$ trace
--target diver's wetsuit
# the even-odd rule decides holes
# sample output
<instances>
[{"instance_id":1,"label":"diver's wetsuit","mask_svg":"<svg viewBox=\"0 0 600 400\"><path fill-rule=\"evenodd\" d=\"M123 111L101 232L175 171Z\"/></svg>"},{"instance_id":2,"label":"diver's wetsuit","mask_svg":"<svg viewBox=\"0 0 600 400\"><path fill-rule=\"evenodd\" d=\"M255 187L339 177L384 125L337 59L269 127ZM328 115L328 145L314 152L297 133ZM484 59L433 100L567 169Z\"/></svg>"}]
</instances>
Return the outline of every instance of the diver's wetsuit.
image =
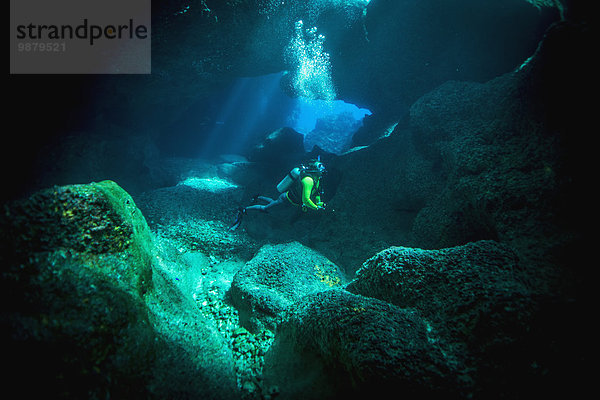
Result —
<instances>
[{"instance_id":1,"label":"diver's wetsuit","mask_svg":"<svg viewBox=\"0 0 600 400\"><path fill-rule=\"evenodd\" d=\"M258 196L257 199L267 202L265 205L258 205L258 204L246 207L245 210L258 210L266 213L272 207L284 204L288 202L295 205L304 207L315 210L320 208L312 199L313 196L318 204L320 202L319 191L320 178L314 178L309 174L308 174L302 178L299 183L286 192L282 193L276 200L263 196Z\"/></svg>"},{"instance_id":2,"label":"diver's wetsuit","mask_svg":"<svg viewBox=\"0 0 600 400\"><path fill-rule=\"evenodd\" d=\"M320 199L320 190L319 190L321 174L317 173L303 172L303 176L295 184L291 189L279 195L276 200L263 196L258 196L257 199L267 202L267 204L261 205L257 204L238 209L237 219L229 229L233 231L240 226L243 217L248 210L256 210L266 212L273 207L285 204L292 204L297 206L301 206L305 212L307 209L318 210L323 208L323 204ZM315 201L311 200L314 196Z\"/></svg>"},{"instance_id":3,"label":"diver's wetsuit","mask_svg":"<svg viewBox=\"0 0 600 400\"><path fill-rule=\"evenodd\" d=\"M320 208L316 203L320 203L320 194L319 190L320 182L320 177L314 177L310 174L306 174L301 180L301 184L295 186L287 192L287 197L289 201L295 205L301 206L310 209L316 210ZM315 201L311 200L314 196Z\"/></svg>"},{"instance_id":4,"label":"diver's wetsuit","mask_svg":"<svg viewBox=\"0 0 600 400\"><path fill-rule=\"evenodd\" d=\"M274 200L268 197L262 196L258 196L257 198L268 203L265 205L255 205L249 206L244 209L249 210L258 210L263 212L267 212L272 207L287 203L287 192L283 192L276 200Z\"/></svg>"}]
</instances>

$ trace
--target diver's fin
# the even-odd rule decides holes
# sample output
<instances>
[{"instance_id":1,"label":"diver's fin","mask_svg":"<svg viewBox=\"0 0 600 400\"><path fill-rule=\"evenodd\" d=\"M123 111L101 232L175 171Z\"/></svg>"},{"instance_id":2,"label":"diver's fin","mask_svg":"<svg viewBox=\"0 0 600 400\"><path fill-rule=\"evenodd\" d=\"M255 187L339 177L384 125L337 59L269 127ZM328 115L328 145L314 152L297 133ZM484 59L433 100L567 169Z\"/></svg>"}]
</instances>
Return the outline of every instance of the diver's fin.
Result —
<instances>
[{"instance_id":1,"label":"diver's fin","mask_svg":"<svg viewBox=\"0 0 600 400\"><path fill-rule=\"evenodd\" d=\"M229 231L234 231L241 225L243 217L246 212L246 209L241 207L238 210L237 216L235 222L229 227Z\"/></svg>"}]
</instances>

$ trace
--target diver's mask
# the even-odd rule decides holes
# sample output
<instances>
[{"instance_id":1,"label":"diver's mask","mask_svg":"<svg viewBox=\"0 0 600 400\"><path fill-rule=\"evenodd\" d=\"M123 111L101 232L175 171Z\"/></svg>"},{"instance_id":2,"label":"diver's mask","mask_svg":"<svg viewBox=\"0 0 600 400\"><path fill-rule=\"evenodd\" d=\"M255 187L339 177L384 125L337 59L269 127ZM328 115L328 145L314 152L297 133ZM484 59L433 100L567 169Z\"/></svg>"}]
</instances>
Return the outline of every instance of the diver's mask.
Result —
<instances>
[{"instance_id":1,"label":"diver's mask","mask_svg":"<svg viewBox=\"0 0 600 400\"><path fill-rule=\"evenodd\" d=\"M326 169L323 163L319 162L316 162L315 165L316 168L319 173L322 174L326 172Z\"/></svg>"}]
</instances>

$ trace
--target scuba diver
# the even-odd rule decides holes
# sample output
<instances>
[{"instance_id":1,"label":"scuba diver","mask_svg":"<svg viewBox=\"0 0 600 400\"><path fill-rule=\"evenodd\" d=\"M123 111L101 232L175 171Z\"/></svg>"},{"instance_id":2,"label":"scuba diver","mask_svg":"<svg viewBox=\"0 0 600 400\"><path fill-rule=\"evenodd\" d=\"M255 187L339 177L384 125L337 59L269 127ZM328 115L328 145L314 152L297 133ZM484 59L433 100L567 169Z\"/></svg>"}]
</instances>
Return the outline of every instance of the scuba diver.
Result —
<instances>
[{"instance_id":1,"label":"scuba diver","mask_svg":"<svg viewBox=\"0 0 600 400\"><path fill-rule=\"evenodd\" d=\"M321 178L326 170L319 157L297 167L291 170L276 187L281 194L275 200L271 198L263 196L257 196L253 198L253 202L260 200L267 203L262 205L256 204L238 209L237 217L235 223L229 228L232 232L240 226L243 217L248 210L257 210L262 212L266 212L273 207L281 205L290 204L301 207L302 211L315 210L321 210L325 209L325 204L321 200Z\"/></svg>"}]
</instances>

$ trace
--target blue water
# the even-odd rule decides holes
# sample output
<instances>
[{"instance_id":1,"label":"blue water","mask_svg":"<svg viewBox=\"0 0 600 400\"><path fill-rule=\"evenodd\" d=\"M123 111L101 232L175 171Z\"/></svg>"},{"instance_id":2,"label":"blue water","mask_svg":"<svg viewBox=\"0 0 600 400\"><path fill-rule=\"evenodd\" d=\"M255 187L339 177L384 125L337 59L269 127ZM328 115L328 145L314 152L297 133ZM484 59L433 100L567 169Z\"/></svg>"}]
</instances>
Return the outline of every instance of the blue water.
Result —
<instances>
[{"instance_id":1,"label":"blue water","mask_svg":"<svg viewBox=\"0 0 600 400\"><path fill-rule=\"evenodd\" d=\"M200 98L187 109L179 120L163 129L162 134L161 149L165 154L188 156L212 156L216 154L243 154L270 133L284 126L290 127L305 135L311 133L319 119L329 118L346 113L359 122L366 116L372 113L368 110L340 100L325 100L300 97L292 98L281 89L280 82L284 72L262 76L238 78L224 90ZM177 132L177 141L172 140L173 132ZM350 136L355 132L346 132Z\"/></svg>"},{"instance_id":2,"label":"blue water","mask_svg":"<svg viewBox=\"0 0 600 400\"><path fill-rule=\"evenodd\" d=\"M293 115L288 118L289 126L297 131L306 135L314 129L318 119L320 119L345 113L350 113L356 121L360 121L366 116L372 114L368 109L360 108L356 105L339 100L330 101L315 99L317 100L300 98L296 100L296 106Z\"/></svg>"}]
</instances>

